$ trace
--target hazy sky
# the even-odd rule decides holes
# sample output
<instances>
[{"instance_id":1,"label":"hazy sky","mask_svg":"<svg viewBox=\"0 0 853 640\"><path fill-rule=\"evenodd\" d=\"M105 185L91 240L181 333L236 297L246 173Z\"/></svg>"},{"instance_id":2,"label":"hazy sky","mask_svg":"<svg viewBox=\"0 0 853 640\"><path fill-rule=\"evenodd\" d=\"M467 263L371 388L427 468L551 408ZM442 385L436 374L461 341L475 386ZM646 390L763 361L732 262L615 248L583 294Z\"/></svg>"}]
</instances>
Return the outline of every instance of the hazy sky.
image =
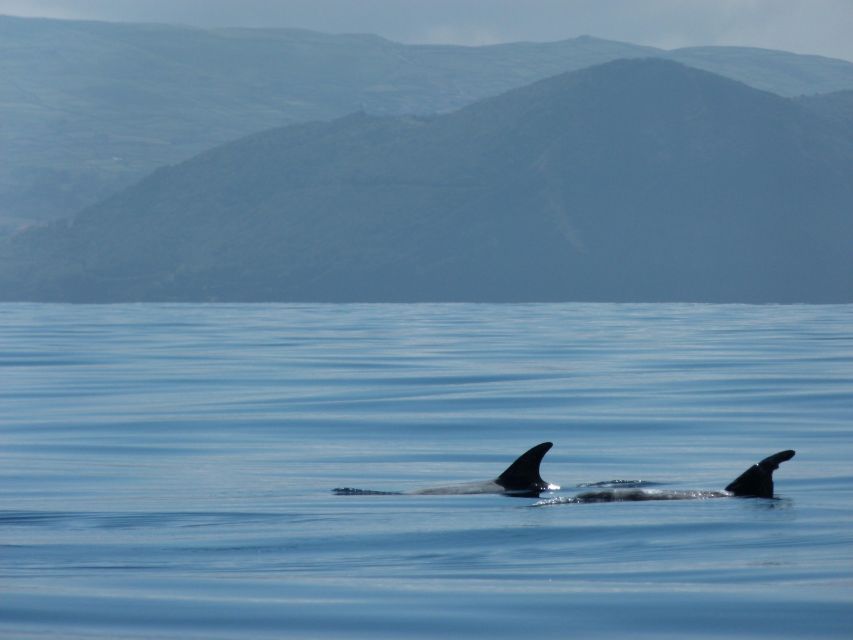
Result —
<instances>
[{"instance_id":1,"label":"hazy sky","mask_svg":"<svg viewBox=\"0 0 853 640\"><path fill-rule=\"evenodd\" d=\"M347 32L377 33L390 39L405 42L451 43L476 45L521 40L557 40L585 34L666 48L711 44L746 45L817 54L853 60L853 0L0 0L0 12L5 14L122 21L168 22L204 26L242 26L299 27L334 33Z\"/></svg>"}]
</instances>

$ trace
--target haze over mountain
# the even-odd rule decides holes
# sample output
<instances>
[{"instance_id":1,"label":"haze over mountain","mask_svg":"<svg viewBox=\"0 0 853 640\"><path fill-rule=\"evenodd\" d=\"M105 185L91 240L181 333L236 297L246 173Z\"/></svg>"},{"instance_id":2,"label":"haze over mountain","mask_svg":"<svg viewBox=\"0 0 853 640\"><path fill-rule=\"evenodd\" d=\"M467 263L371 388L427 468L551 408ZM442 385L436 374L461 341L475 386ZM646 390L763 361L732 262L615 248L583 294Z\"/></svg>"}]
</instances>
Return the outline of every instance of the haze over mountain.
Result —
<instances>
[{"instance_id":1,"label":"haze over mountain","mask_svg":"<svg viewBox=\"0 0 853 640\"><path fill-rule=\"evenodd\" d=\"M165 168L67 222L24 233L6 242L0 253L0 298L10 300L122 301L129 300L352 301L516 301L539 300L818 302L853 302L853 138L849 129L801 104L710 73L658 58L617 61L550 78L445 115L430 117L383 117L360 115L266 131L210 151L177 166Z\"/></svg>"},{"instance_id":2,"label":"haze over mountain","mask_svg":"<svg viewBox=\"0 0 853 640\"><path fill-rule=\"evenodd\" d=\"M25 19L0 16L0 143L0 227L10 228L34 221L65 217L132 183L159 166L184 160L199 152L250 133L285 124L338 117L361 109L372 114L422 114L445 112L548 76L620 58L659 56L673 58L786 96L853 89L853 64L840 60L757 49L710 47L669 51L585 37L554 43L521 43L483 47L404 45L368 35L329 35L297 30L230 29L212 30L173 26Z\"/></svg>"}]
</instances>

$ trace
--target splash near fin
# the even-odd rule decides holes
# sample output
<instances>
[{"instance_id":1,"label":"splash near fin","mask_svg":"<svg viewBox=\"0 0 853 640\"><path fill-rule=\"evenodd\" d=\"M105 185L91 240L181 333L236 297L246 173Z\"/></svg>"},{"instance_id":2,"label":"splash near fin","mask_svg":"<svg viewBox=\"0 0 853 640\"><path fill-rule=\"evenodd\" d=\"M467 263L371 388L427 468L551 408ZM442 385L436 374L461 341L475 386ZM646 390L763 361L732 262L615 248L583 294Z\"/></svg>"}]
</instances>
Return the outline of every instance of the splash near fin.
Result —
<instances>
[{"instance_id":1,"label":"splash near fin","mask_svg":"<svg viewBox=\"0 0 853 640\"><path fill-rule=\"evenodd\" d=\"M554 444L550 442L544 442L530 449L515 460L494 482L509 492L534 491L543 491L549 489L550 485L540 477L540 465L543 458Z\"/></svg>"},{"instance_id":2,"label":"splash near fin","mask_svg":"<svg viewBox=\"0 0 853 640\"><path fill-rule=\"evenodd\" d=\"M771 455L748 469L726 487L725 490L737 496L762 497L768 498L773 497L773 473L781 463L789 460L794 457L796 451L786 450Z\"/></svg>"}]
</instances>

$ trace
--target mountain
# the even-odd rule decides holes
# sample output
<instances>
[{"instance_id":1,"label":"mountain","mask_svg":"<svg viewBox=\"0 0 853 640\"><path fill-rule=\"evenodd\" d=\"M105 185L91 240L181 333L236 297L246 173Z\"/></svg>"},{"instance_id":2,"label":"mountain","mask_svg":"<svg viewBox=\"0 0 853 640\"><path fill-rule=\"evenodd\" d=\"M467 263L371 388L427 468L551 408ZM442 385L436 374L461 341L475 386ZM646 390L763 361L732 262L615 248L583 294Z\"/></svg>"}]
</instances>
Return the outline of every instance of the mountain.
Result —
<instances>
[{"instance_id":1,"label":"mountain","mask_svg":"<svg viewBox=\"0 0 853 640\"><path fill-rule=\"evenodd\" d=\"M853 132L853 90L848 90L809 96L802 96L796 100L799 104L808 109Z\"/></svg>"},{"instance_id":2,"label":"mountain","mask_svg":"<svg viewBox=\"0 0 853 640\"><path fill-rule=\"evenodd\" d=\"M847 130L787 99L671 61L641 59L617 61L550 78L438 117L379 117L359 114L332 121L279 128L224 145L174 167L159 169L146 179L65 222L17 235L0 248L0 299L90 301L167 300L300 301L538 301L569 300L781 302L853 302L853 200L853 139Z\"/></svg>"},{"instance_id":3,"label":"mountain","mask_svg":"<svg viewBox=\"0 0 853 640\"><path fill-rule=\"evenodd\" d=\"M678 48L667 53L667 57L687 65L738 80L753 87L788 97L810 94L827 93L853 88L850 83L851 62L814 55L806 55L749 47L720 46Z\"/></svg>"},{"instance_id":4,"label":"mountain","mask_svg":"<svg viewBox=\"0 0 853 640\"><path fill-rule=\"evenodd\" d=\"M585 37L554 43L520 43L483 47L404 45L367 35L326 35L302 30L252 29L210 30L162 25L66 21L0 17L0 146L0 230L67 216L142 178L159 166L179 162L216 145L271 127L337 117L360 110L377 115L443 113L549 76L621 58L668 56L787 96L853 88L853 64L838 60L762 50L719 47L671 51Z\"/></svg>"}]
</instances>

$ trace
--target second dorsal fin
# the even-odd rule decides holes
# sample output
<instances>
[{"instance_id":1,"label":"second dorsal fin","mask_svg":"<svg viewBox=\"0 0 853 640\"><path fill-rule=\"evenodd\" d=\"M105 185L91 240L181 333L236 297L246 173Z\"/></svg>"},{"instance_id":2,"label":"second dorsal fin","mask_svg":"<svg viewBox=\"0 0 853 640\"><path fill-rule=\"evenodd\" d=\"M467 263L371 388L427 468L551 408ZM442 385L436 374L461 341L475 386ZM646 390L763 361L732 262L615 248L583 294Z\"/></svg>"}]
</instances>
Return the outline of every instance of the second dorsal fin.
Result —
<instances>
[{"instance_id":1,"label":"second dorsal fin","mask_svg":"<svg viewBox=\"0 0 853 640\"><path fill-rule=\"evenodd\" d=\"M772 455L749 468L727 486L725 490L737 496L758 497L764 497L769 498L773 497L773 472L778 468L780 464L794 457L796 451L790 450L785 450Z\"/></svg>"},{"instance_id":2,"label":"second dorsal fin","mask_svg":"<svg viewBox=\"0 0 853 640\"><path fill-rule=\"evenodd\" d=\"M545 490L551 486L540 477L540 465L543 458L554 444L550 442L545 442L535 446L524 453L515 460L495 481L498 484L508 491Z\"/></svg>"}]
</instances>

